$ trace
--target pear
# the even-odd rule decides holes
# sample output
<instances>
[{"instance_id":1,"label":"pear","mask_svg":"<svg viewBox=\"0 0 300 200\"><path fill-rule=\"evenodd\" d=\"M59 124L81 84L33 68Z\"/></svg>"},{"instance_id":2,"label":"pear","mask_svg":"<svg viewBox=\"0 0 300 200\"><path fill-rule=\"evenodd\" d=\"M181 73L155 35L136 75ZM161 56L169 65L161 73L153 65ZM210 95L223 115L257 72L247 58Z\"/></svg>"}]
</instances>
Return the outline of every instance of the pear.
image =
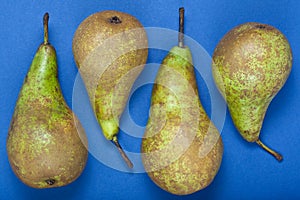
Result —
<instances>
[{"instance_id":1,"label":"pear","mask_svg":"<svg viewBox=\"0 0 300 200\"><path fill-rule=\"evenodd\" d=\"M143 165L150 178L162 189L176 195L185 195L193 193L206 187L212 182L218 171L221 163L223 152L223 144L219 132L207 115L200 101L193 67L191 51L184 43L183 32L184 8L179 8L180 22L179 41L178 46L174 46L163 60L158 72L152 92L150 117L147 124L141 147Z\"/></svg>"},{"instance_id":2,"label":"pear","mask_svg":"<svg viewBox=\"0 0 300 200\"><path fill-rule=\"evenodd\" d=\"M133 16L129 14L113 10L108 10L95 13L86 18L78 27L74 35L73 42L73 53L75 61L87 90L92 107L98 122L106 139L112 141L117 147L129 167L132 169L133 165L122 149L118 141L117 136L119 132L119 119L126 105L130 91L134 82L143 69L147 59L148 53L148 43L146 33L141 23Z\"/></svg>"},{"instance_id":3,"label":"pear","mask_svg":"<svg viewBox=\"0 0 300 200\"><path fill-rule=\"evenodd\" d=\"M238 26L229 31L221 40L218 44L213 55L213 75L215 82L226 101L233 121L237 129L244 139L249 142L255 142L264 149L271 154L278 160L282 161L282 156L262 143L259 137L266 112L271 101L282 87L286 81L290 73L292 64L292 54L290 46L285 36L276 28L266 24L257 23L253 22L249 22Z\"/></svg>"},{"instance_id":4,"label":"pear","mask_svg":"<svg viewBox=\"0 0 300 200\"><path fill-rule=\"evenodd\" d=\"M44 16L44 42L39 47L35 55L18 97L8 134L7 143L7 151L10 164L14 172L20 180L29 186L36 188L46 188L64 186L74 181L82 172L86 164L88 154L86 136L78 120L65 101L61 91L57 76L57 71L56 52L54 48L48 41L48 22L49 16L47 12Z\"/></svg>"}]
</instances>

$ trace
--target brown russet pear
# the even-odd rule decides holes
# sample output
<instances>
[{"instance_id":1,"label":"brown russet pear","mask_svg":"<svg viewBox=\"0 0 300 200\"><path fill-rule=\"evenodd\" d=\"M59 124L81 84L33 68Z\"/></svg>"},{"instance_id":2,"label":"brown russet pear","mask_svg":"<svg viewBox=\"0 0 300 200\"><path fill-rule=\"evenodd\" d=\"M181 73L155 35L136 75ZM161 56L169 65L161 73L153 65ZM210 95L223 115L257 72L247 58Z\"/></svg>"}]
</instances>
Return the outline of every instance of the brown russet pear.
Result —
<instances>
[{"instance_id":1,"label":"brown russet pear","mask_svg":"<svg viewBox=\"0 0 300 200\"><path fill-rule=\"evenodd\" d=\"M146 32L141 23L133 16L123 12L112 10L107 10L92 14L83 21L78 27L74 35L73 42L73 53L75 61L87 90L92 107L98 122L106 139L111 140L117 147L129 167L132 169L133 165L122 149L118 142L117 135L119 132L119 119L125 107L133 84L136 79L143 69L147 59L148 53L148 44Z\"/></svg>"},{"instance_id":2,"label":"brown russet pear","mask_svg":"<svg viewBox=\"0 0 300 200\"><path fill-rule=\"evenodd\" d=\"M35 55L18 97L8 134L7 143L7 151L10 164L14 172L20 180L29 186L36 188L46 188L64 186L74 181L82 172L86 164L88 154L86 137L84 131L75 115L70 109L66 103L62 94L57 75L57 69L56 52L54 48L48 41L48 22L49 16L47 12L44 16L44 41L39 47Z\"/></svg>"},{"instance_id":3,"label":"brown russet pear","mask_svg":"<svg viewBox=\"0 0 300 200\"><path fill-rule=\"evenodd\" d=\"M290 73L292 64L292 53L289 43L284 35L276 28L267 24L251 22L239 25L231 30L221 39L216 48L213 55L213 74L215 82L226 101L233 121L237 129L243 138L249 142L255 142L264 149L271 154L278 160L282 161L282 156L262 143L259 137L266 112L270 103L285 83Z\"/></svg>"},{"instance_id":4,"label":"brown russet pear","mask_svg":"<svg viewBox=\"0 0 300 200\"><path fill-rule=\"evenodd\" d=\"M184 9L180 7L180 21L179 42L178 46L174 46L163 60L158 72L153 88L151 102L151 110L145 133L142 142L141 148L143 165L151 180L164 190L177 195L187 195L198 191L210 185L218 172L222 160L223 150L223 144L219 132L207 115L200 101L197 86L192 59L191 51L188 47L184 45L183 36L183 27Z\"/></svg>"}]
</instances>

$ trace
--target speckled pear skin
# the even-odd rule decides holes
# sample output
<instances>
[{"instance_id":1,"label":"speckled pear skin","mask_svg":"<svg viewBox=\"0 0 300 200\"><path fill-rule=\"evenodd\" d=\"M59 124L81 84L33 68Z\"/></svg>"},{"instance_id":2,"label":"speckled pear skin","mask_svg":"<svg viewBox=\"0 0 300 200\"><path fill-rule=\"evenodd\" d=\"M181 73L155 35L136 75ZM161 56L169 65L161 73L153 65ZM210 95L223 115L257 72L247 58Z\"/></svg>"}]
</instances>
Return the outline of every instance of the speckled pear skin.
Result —
<instances>
[{"instance_id":1,"label":"speckled pear skin","mask_svg":"<svg viewBox=\"0 0 300 200\"><path fill-rule=\"evenodd\" d=\"M63 97L57 77L56 51L50 44L42 44L38 49L33 60L18 97L8 134L7 143L7 151L10 164L14 172L20 180L30 187L39 188L46 188L64 186L74 181L82 172L86 164L88 152L87 149L87 142L85 134L78 120L66 103Z\"/></svg>"},{"instance_id":2,"label":"speckled pear skin","mask_svg":"<svg viewBox=\"0 0 300 200\"><path fill-rule=\"evenodd\" d=\"M292 64L292 53L288 42L284 35L278 30L270 25L252 22L250 22L238 26L234 28L225 35L219 43L216 48L213 55L213 75L215 82L226 101L233 121L236 127L244 139L250 142L254 142L258 140L260 132L262 126L266 111L271 101L282 87L286 81L290 73Z\"/></svg>"},{"instance_id":3,"label":"speckled pear skin","mask_svg":"<svg viewBox=\"0 0 300 200\"><path fill-rule=\"evenodd\" d=\"M173 194L180 195L185 195L193 193L206 187L212 182L218 171L221 163L223 152L223 144L219 132L210 120L203 108L199 99L192 61L192 56L188 47L174 47L164 59L157 75L152 93L150 116L146 128L141 147L142 157L142 161L149 176L159 187Z\"/></svg>"},{"instance_id":4,"label":"speckled pear skin","mask_svg":"<svg viewBox=\"0 0 300 200\"><path fill-rule=\"evenodd\" d=\"M95 13L85 19L79 26L74 34L73 43L73 53L75 61L88 92L91 104L98 121L102 128L104 136L109 140L113 139L119 131L119 119L126 105L130 91L134 82L143 69L147 59L148 53L148 43L146 33L142 25L134 16L121 12L113 10L108 10Z\"/></svg>"}]
</instances>

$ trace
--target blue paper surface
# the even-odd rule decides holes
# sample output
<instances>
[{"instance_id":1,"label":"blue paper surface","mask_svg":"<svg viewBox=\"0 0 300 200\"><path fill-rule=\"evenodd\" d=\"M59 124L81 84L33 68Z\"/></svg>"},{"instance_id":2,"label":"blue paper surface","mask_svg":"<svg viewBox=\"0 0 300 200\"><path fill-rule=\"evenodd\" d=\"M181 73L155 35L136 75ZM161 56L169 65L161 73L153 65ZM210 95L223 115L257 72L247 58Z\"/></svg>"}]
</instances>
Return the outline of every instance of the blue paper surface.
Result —
<instances>
[{"instance_id":1,"label":"blue paper surface","mask_svg":"<svg viewBox=\"0 0 300 200\"><path fill-rule=\"evenodd\" d=\"M33 1L25 0L1 2L0 13L0 58L1 62L0 73L0 193L0 200L31 199L76 199L121 199L167 200L176 199L188 200L213 199L299 199L300 172L298 173L300 165L300 141L299 137L300 97L299 61L300 27L300 2L295 0L283 0L279 1L267 0L258 1L242 0L213 0L209 1L197 0L178 1L174 0L155 1L151 0L72 1L68 0L62 1ZM73 183L65 187L41 190L30 188L17 179L10 167L6 152L6 139L9 126L19 92L36 50L43 39L42 17L45 12L49 12L50 16L49 27L49 39L52 45L56 48L58 60L59 79L65 99L68 103L85 123L85 128L93 128L96 122L94 118L85 118L85 114L91 113L86 94L78 75L72 52L72 38L79 24L92 13L104 10L117 10L129 13L136 17L146 28L151 27L176 32L178 28L178 9L185 6L185 34L193 40L204 48L198 52L207 52L211 56L215 47L226 32L239 24L252 21L270 24L274 26L284 33L290 43L294 56L292 71L285 85L271 103L266 114L261 134L262 141L280 152L284 157L283 163L279 163L256 145L245 142L237 132L228 113L225 109L224 122L220 121L221 134L224 144L224 154L220 170L212 184L203 190L187 196L175 196L162 190L154 184L142 170L136 173L125 172L113 166L116 162L118 166L124 164L117 153L109 150L107 155L106 150L114 147L109 144L103 147L103 153L95 140L93 144L97 152L90 152L86 168L81 176ZM154 42L163 43L165 48L156 48L155 44L149 51L148 63L150 71L144 71L131 96L128 103L128 115L138 132L132 133L125 130L120 132L120 142L127 152L131 152L132 156L139 153L142 133L148 119L152 86L151 81L155 76L158 65L167 53L168 49L177 44L176 37L173 42L168 38L164 38L166 32L162 31L161 38L155 35ZM201 101L211 117L213 111L212 107L213 101L206 80L210 80L210 74L204 74L197 71L197 78ZM80 95L82 99L74 101L74 95ZM76 107L84 102L83 109ZM126 115L120 123L126 123ZM198 58L199 54L194 55L194 59ZM111 154L111 160L106 159ZM94 124L89 126L86 122Z\"/></svg>"}]
</instances>

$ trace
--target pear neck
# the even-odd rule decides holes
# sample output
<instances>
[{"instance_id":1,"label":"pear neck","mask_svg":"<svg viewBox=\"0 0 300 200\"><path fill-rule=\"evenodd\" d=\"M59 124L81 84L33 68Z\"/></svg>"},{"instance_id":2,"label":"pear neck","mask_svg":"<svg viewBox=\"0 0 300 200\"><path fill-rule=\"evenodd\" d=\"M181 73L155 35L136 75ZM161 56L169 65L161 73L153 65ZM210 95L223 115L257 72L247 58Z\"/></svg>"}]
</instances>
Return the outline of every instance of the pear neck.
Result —
<instances>
[{"instance_id":1,"label":"pear neck","mask_svg":"<svg viewBox=\"0 0 300 200\"><path fill-rule=\"evenodd\" d=\"M177 46L175 46L169 51L174 55L175 55L179 58L185 60L192 65L193 65L192 56L191 52L188 46L181 47Z\"/></svg>"},{"instance_id":2,"label":"pear neck","mask_svg":"<svg viewBox=\"0 0 300 200\"><path fill-rule=\"evenodd\" d=\"M36 54L35 55L31 65L28 73L26 79L33 86L30 86L34 88L42 94L44 93L48 93L50 91L56 90L56 88L60 86L59 85L57 78L57 72L56 53L53 47L50 45L41 44Z\"/></svg>"},{"instance_id":3,"label":"pear neck","mask_svg":"<svg viewBox=\"0 0 300 200\"><path fill-rule=\"evenodd\" d=\"M35 106L37 103L49 108L53 108L57 109L62 103L64 99L62 95L59 83L57 77L57 68L55 55L50 45L46 45L42 44L39 48L33 60L22 87L21 92L19 95L18 105L31 105L32 102Z\"/></svg>"}]
</instances>

